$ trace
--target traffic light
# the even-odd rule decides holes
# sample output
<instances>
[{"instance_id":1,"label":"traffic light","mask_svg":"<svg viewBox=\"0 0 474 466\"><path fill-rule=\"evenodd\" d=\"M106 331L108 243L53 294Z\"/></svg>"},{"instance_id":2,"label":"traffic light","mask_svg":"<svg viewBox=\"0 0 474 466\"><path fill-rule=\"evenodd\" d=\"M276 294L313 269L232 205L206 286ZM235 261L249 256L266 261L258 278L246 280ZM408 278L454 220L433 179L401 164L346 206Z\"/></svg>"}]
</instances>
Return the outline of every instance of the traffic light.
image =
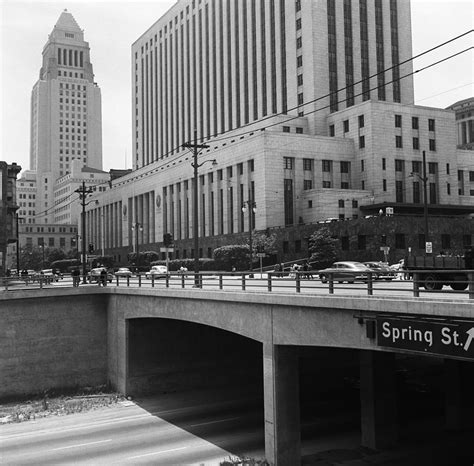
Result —
<instances>
[{"instance_id":1,"label":"traffic light","mask_svg":"<svg viewBox=\"0 0 474 466\"><path fill-rule=\"evenodd\" d=\"M88 251L91 255L94 251L94 245L93 243L89 243L88 247Z\"/></svg>"},{"instance_id":2,"label":"traffic light","mask_svg":"<svg viewBox=\"0 0 474 466\"><path fill-rule=\"evenodd\" d=\"M170 247L173 243L173 238L171 234L169 233L165 233L163 236L163 242L165 246L166 247Z\"/></svg>"}]
</instances>

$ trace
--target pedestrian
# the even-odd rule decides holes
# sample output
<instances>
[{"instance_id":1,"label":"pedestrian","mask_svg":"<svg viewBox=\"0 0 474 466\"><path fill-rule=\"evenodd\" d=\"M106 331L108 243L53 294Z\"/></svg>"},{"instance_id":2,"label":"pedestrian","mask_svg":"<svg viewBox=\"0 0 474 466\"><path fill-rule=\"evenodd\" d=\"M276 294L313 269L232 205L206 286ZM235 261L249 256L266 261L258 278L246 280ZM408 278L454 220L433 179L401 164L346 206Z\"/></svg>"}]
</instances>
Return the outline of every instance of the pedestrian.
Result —
<instances>
[{"instance_id":1,"label":"pedestrian","mask_svg":"<svg viewBox=\"0 0 474 466\"><path fill-rule=\"evenodd\" d=\"M107 283L107 273L105 269L106 268L103 268L100 273L99 285L100 287L100 284L105 287Z\"/></svg>"},{"instance_id":2,"label":"pedestrian","mask_svg":"<svg viewBox=\"0 0 474 466\"><path fill-rule=\"evenodd\" d=\"M78 267L74 268L72 272L73 284L74 287L78 287L80 283L80 272Z\"/></svg>"},{"instance_id":3,"label":"pedestrian","mask_svg":"<svg viewBox=\"0 0 474 466\"><path fill-rule=\"evenodd\" d=\"M276 264L275 269L275 273L276 277L280 277L280 276L281 265L280 264Z\"/></svg>"}]
</instances>

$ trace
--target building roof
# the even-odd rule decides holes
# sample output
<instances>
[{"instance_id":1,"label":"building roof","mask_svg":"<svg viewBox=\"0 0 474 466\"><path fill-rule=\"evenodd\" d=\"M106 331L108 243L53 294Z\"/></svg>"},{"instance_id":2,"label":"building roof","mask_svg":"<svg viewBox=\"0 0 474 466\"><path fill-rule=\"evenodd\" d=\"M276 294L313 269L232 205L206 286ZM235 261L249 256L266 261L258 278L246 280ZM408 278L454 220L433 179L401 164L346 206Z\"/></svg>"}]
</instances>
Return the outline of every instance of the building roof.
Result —
<instances>
[{"instance_id":1,"label":"building roof","mask_svg":"<svg viewBox=\"0 0 474 466\"><path fill-rule=\"evenodd\" d=\"M81 170L81 172L95 173L108 174L108 172L94 168L86 166L83 166Z\"/></svg>"},{"instance_id":2,"label":"building roof","mask_svg":"<svg viewBox=\"0 0 474 466\"><path fill-rule=\"evenodd\" d=\"M78 32L82 32L82 31L74 18L71 13L69 13L66 8L61 14L56 24L55 23L55 28L57 28L63 30L73 31Z\"/></svg>"}]
</instances>

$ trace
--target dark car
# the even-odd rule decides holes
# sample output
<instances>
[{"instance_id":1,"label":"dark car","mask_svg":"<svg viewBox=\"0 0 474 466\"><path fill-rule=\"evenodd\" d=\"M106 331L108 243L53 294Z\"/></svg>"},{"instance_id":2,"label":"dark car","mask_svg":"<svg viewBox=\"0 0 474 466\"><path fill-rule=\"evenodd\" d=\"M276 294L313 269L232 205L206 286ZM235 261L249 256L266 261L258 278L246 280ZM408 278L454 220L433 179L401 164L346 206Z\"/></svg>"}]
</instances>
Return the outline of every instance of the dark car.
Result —
<instances>
[{"instance_id":1,"label":"dark car","mask_svg":"<svg viewBox=\"0 0 474 466\"><path fill-rule=\"evenodd\" d=\"M364 262L364 266L365 265L374 271L374 278L386 280L393 280L395 277L395 273L388 264L378 261L370 261L368 262Z\"/></svg>"},{"instance_id":2,"label":"dark car","mask_svg":"<svg viewBox=\"0 0 474 466\"><path fill-rule=\"evenodd\" d=\"M318 274L321 281L325 283L332 277L334 281L341 283L345 281L349 283L353 283L356 281L367 281L373 270L360 262L350 261L342 261L340 262L336 262L330 267L319 271Z\"/></svg>"}]
</instances>

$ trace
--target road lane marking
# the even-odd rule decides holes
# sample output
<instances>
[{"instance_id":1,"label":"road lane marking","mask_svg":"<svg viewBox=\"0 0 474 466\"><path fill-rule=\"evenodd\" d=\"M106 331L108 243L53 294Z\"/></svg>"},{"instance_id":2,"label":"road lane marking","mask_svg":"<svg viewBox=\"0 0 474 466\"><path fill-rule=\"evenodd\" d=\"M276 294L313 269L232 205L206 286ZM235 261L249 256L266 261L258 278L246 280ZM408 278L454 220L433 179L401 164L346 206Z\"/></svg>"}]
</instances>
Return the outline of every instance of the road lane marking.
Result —
<instances>
[{"instance_id":1,"label":"road lane marking","mask_svg":"<svg viewBox=\"0 0 474 466\"><path fill-rule=\"evenodd\" d=\"M154 452L149 453L141 455L133 456L134 457L129 457L126 459L130 460L144 457L149 456L161 454L171 452L187 449L189 447L178 447L180 448L176 448L165 450Z\"/></svg>"},{"instance_id":2,"label":"road lane marking","mask_svg":"<svg viewBox=\"0 0 474 466\"><path fill-rule=\"evenodd\" d=\"M235 420L243 418L240 416L238 417L227 418L225 419L212 421L194 424L187 425L187 427L193 427L207 425L212 424L225 422Z\"/></svg>"},{"instance_id":3,"label":"road lane marking","mask_svg":"<svg viewBox=\"0 0 474 466\"><path fill-rule=\"evenodd\" d=\"M100 444L110 442L113 440L111 439L106 439L108 440L104 440L98 441L85 443L81 444L77 444L63 447L61 447L50 450L48 451L55 451L68 449L72 448L76 448L93 445L98 444Z\"/></svg>"}]
</instances>

